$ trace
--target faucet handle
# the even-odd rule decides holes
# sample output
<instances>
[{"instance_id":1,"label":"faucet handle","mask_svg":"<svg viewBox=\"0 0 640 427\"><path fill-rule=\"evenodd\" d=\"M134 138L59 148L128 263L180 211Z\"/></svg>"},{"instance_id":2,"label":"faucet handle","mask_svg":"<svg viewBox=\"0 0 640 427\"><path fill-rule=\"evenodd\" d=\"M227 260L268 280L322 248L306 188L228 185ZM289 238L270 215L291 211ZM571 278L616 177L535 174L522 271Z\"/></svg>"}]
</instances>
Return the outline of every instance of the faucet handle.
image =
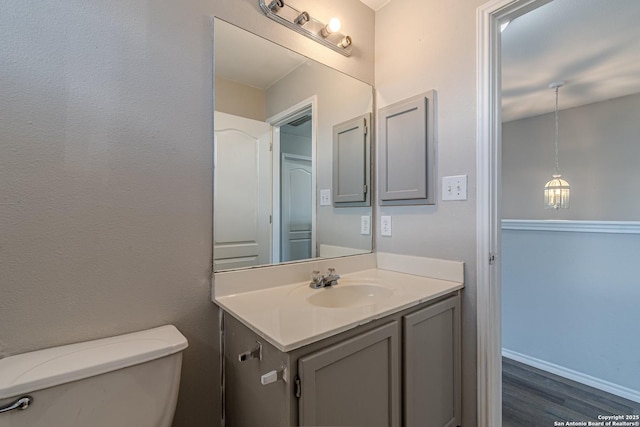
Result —
<instances>
[{"instance_id":1,"label":"faucet handle","mask_svg":"<svg viewBox=\"0 0 640 427\"><path fill-rule=\"evenodd\" d=\"M339 275L335 273L335 269L333 268L328 268L328 274L324 277L326 287L327 286L333 286L338 284L338 279L340 279Z\"/></svg>"},{"instance_id":2,"label":"faucet handle","mask_svg":"<svg viewBox=\"0 0 640 427\"><path fill-rule=\"evenodd\" d=\"M312 289L317 289L324 286L324 276L317 270L313 270L311 276L311 281L309 285Z\"/></svg>"}]
</instances>

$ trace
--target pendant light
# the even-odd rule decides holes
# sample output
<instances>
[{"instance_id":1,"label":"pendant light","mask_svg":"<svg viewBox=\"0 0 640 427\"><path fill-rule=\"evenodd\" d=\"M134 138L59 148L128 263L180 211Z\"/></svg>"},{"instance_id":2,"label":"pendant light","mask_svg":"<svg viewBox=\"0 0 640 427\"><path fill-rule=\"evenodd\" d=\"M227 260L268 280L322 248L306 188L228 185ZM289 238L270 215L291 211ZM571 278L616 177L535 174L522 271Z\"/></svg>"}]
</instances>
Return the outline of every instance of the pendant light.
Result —
<instances>
[{"instance_id":1,"label":"pendant light","mask_svg":"<svg viewBox=\"0 0 640 427\"><path fill-rule=\"evenodd\" d=\"M570 187L568 182L562 178L559 170L558 137L558 90L566 83L563 81L551 83L549 87L555 90L555 165L554 172L550 181L545 184L544 191L544 203L545 209L565 209L569 208L570 196Z\"/></svg>"}]
</instances>

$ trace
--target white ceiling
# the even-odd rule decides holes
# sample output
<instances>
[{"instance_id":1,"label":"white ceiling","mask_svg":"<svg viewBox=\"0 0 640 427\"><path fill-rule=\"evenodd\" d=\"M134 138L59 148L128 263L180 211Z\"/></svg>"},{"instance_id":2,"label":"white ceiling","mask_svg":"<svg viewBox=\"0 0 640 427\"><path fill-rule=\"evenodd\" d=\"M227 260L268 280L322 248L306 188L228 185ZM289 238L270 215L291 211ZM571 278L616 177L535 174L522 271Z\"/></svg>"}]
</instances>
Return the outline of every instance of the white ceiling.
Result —
<instances>
[{"instance_id":1,"label":"white ceiling","mask_svg":"<svg viewBox=\"0 0 640 427\"><path fill-rule=\"evenodd\" d=\"M640 92L640 0L555 0L511 22L502 34L502 90L503 122L533 116L553 111L555 103L554 91L547 86L554 81L565 80L567 84L559 90L560 110Z\"/></svg>"},{"instance_id":2,"label":"white ceiling","mask_svg":"<svg viewBox=\"0 0 640 427\"><path fill-rule=\"evenodd\" d=\"M392 0L359 0L363 3L368 6L375 11L376 11L391 1Z\"/></svg>"}]
</instances>

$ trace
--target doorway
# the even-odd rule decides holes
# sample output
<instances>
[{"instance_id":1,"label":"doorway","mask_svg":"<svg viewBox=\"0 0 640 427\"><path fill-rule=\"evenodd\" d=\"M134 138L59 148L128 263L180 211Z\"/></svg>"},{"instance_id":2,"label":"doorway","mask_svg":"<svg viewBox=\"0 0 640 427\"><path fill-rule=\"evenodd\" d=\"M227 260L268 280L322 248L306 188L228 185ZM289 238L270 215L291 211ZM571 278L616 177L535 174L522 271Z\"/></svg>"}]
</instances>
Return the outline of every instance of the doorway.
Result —
<instances>
[{"instance_id":1,"label":"doorway","mask_svg":"<svg viewBox=\"0 0 640 427\"><path fill-rule=\"evenodd\" d=\"M273 128L273 167L272 192L273 196L272 243L272 257L274 263L308 259L316 256L316 179L315 164L316 136L315 97L311 97L268 119Z\"/></svg>"},{"instance_id":2,"label":"doorway","mask_svg":"<svg viewBox=\"0 0 640 427\"><path fill-rule=\"evenodd\" d=\"M312 246L312 204L311 195L313 184L311 130L311 110L306 110L300 116L280 127L280 245L280 261L283 262L308 259L314 257Z\"/></svg>"},{"instance_id":3,"label":"doorway","mask_svg":"<svg viewBox=\"0 0 640 427\"><path fill-rule=\"evenodd\" d=\"M502 152L501 69L502 63L499 24L518 18L549 1L520 1L493 1L478 9L478 42L477 46L478 70L478 147L477 156L478 178L478 322L478 389L479 425L499 425L501 420L501 330L501 279L502 264L507 258L502 253L501 212L505 206L499 196L502 178L501 159ZM604 50L601 54L608 58L612 51ZM595 56L594 60L600 61L603 56ZM540 189L540 204L542 198Z\"/></svg>"},{"instance_id":4,"label":"doorway","mask_svg":"<svg viewBox=\"0 0 640 427\"><path fill-rule=\"evenodd\" d=\"M477 289L477 388L478 427L493 427L502 425L502 416L501 299L501 286L500 277L501 267L500 250L501 244L500 215L501 167L501 55L500 28L501 24L516 18L549 2L551 0L492 0L477 9L477 119L476 123L477 135L476 165L477 175L477 200L476 211L477 233L476 237Z\"/></svg>"}]
</instances>

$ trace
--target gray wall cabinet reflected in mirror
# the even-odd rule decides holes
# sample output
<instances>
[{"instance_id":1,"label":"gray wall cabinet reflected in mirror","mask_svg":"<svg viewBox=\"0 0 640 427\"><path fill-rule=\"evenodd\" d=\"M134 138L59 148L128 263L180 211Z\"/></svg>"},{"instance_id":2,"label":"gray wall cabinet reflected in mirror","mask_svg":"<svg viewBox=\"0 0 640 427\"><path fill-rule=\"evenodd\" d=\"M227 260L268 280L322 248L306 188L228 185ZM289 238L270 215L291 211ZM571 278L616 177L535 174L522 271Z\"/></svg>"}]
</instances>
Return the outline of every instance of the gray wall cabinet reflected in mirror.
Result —
<instances>
[{"instance_id":1,"label":"gray wall cabinet reflected in mirror","mask_svg":"<svg viewBox=\"0 0 640 427\"><path fill-rule=\"evenodd\" d=\"M333 126L333 183L334 205L338 207L363 206L370 206L370 165L371 161L370 152L370 131L371 115L367 114Z\"/></svg>"},{"instance_id":2,"label":"gray wall cabinet reflected in mirror","mask_svg":"<svg viewBox=\"0 0 640 427\"><path fill-rule=\"evenodd\" d=\"M373 88L367 84L219 19L214 17L214 190L213 227L214 271L250 267L302 260L319 257L323 258L372 252L372 236L360 233L361 216L371 216L370 196L371 146L370 136L365 135L357 147L363 157L356 162L354 172L367 188L363 200L352 202L348 210L339 208L341 195L333 191L332 198L336 203L320 200L320 194L326 194L334 189L334 126L357 117L370 121L373 103ZM348 156L346 143L339 151Z\"/></svg>"}]
</instances>

